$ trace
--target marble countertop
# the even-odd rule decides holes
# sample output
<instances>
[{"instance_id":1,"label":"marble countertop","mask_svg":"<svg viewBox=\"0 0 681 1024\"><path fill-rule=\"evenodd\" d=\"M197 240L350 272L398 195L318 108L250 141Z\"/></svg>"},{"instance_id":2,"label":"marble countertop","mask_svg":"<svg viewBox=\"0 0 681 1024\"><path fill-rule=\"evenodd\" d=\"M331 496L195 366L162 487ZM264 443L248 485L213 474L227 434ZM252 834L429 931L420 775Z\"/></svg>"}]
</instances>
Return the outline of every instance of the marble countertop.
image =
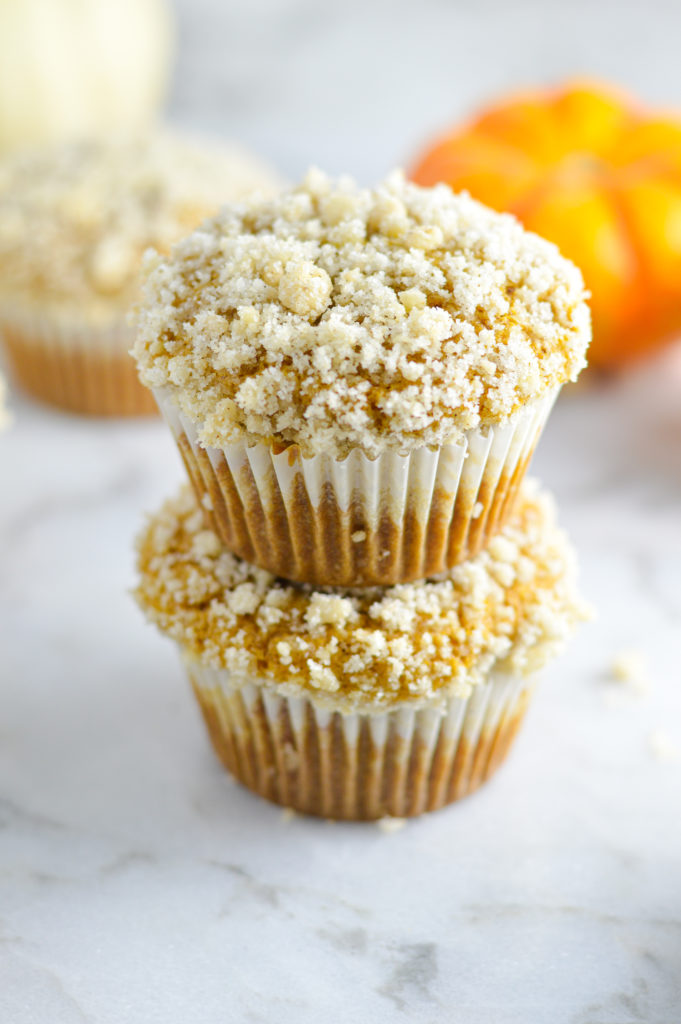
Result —
<instances>
[{"instance_id":1,"label":"marble countertop","mask_svg":"<svg viewBox=\"0 0 681 1024\"><path fill-rule=\"evenodd\" d=\"M161 422L97 423L63 415L14 398L15 426L0 438L1 637L0 794L0 1020L5 1024L223 1024L229 1022L405 1021L468 1024L677 1024L681 1019L681 398L681 349L618 381L576 388L562 396L545 434L532 470L553 488L581 557L584 590L600 613L545 676L511 758L488 787L462 803L388 833L376 825L336 824L287 816L230 781L212 756L173 647L147 626L127 593L133 581L131 539L142 519L181 479L179 459ZM641 685L611 679L612 659L629 648L644 662Z\"/></svg>"}]
</instances>

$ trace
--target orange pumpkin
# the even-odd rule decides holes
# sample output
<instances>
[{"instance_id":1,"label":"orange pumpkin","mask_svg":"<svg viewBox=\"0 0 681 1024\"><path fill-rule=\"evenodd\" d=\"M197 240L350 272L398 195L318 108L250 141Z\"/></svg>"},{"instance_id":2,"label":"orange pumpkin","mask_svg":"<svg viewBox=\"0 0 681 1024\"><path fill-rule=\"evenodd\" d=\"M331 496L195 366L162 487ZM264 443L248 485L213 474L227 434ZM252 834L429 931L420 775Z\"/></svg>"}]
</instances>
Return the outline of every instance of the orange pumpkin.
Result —
<instances>
[{"instance_id":1,"label":"orange pumpkin","mask_svg":"<svg viewBox=\"0 0 681 1024\"><path fill-rule=\"evenodd\" d=\"M681 119L648 111L614 88L589 84L571 84L555 91L539 90L516 96L495 106L465 126L451 131L428 149L411 172L412 179L427 186L443 180L457 190L465 190L492 207L514 213L530 229L554 241L582 270L592 297L594 338L589 355L590 363L606 367L620 365L681 332Z\"/></svg>"}]
</instances>

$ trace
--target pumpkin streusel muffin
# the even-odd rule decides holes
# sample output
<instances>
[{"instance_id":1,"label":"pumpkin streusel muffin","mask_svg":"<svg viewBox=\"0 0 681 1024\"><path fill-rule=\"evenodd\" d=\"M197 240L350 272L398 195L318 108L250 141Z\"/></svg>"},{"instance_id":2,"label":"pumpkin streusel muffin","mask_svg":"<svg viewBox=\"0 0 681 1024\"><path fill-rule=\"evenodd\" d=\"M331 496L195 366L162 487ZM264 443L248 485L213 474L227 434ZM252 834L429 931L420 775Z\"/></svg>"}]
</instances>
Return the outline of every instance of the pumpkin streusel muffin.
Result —
<instances>
[{"instance_id":1,"label":"pumpkin streusel muffin","mask_svg":"<svg viewBox=\"0 0 681 1024\"><path fill-rule=\"evenodd\" d=\"M173 248L170 256L149 261L134 350L142 381L153 389L179 446L193 484L223 542L236 554L288 579L353 587L409 581L442 572L480 550L507 519L539 434L560 386L580 372L591 331L581 275L551 244L523 230L519 223L443 186L421 189L397 172L371 192L312 171L300 186L271 200L230 205Z\"/></svg>"},{"instance_id":2,"label":"pumpkin streusel muffin","mask_svg":"<svg viewBox=\"0 0 681 1024\"><path fill-rule=\"evenodd\" d=\"M140 384L129 351L133 338L126 320L130 305L137 300L142 255L150 246L163 252L226 201L239 199L255 189L272 194L277 188L274 175L248 154L215 145L199 145L167 132L131 141L70 143L24 153L0 163L0 329L14 377L31 395L72 411L102 415L148 414L156 409L152 396Z\"/></svg>"},{"instance_id":3,"label":"pumpkin streusel muffin","mask_svg":"<svg viewBox=\"0 0 681 1024\"><path fill-rule=\"evenodd\" d=\"M153 517L138 540L138 565L141 579L135 596L148 618L179 645L214 748L227 769L245 785L270 800L304 812L336 818L359 819L413 815L438 808L475 790L502 762L520 724L539 669L560 649L576 623L587 614L576 590L573 552L555 523L552 502L525 483L514 517L480 554L436 580L361 591L321 590L285 582L227 552L214 532L206 529L201 512L188 486Z\"/></svg>"}]
</instances>

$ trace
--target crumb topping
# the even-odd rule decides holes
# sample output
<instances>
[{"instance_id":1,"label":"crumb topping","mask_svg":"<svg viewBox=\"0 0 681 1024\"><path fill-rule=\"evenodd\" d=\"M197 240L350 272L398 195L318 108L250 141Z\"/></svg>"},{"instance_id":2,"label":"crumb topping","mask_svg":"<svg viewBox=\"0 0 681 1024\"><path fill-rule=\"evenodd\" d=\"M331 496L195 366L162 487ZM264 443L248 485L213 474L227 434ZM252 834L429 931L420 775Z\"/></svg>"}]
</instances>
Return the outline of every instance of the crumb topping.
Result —
<instances>
[{"instance_id":1,"label":"crumb topping","mask_svg":"<svg viewBox=\"0 0 681 1024\"><path fill-rule=\"evenodd\" d=\"M162 252L217 210L222 202L241 199L255 189L271 195L277 187L274 174L241 149L189 142L166 131L141 140L105 142L92 140L28 152L0 163L0 293L4 300L40 305L54 311L82 310L84 305L92 316L105 319L122 315L138 297L140 269L144 252L151 247Z\"/></svg>"},{"instance_id":2,"label":"crumb topping","mask_svg":"<svg viewBox=\"0 0 681 1024\"><path fill-rule=\"evenodd\" d=\"M237 677L254 677L290 692L311 692L329 697L336 705L386 706L398 702L433 698L440 692L465 696L495 668L517 674L531 674L559 649L577 621L588 614L576 591L574 558L565 536L555 524L552 502L528 483L524 489L516 520L494 539L485 551L435 580L353 592L317 590L278 579L229 553L205 529L202 515L188 487L152 517L138 540L139 585L135 597L151 621L207 667L226 668Z\"/></svg>"},{"instance_id":3,"label":"crumb topping","mask_svg":"<svg viewBox=\"0 0 681 1024\"><path fill-rule=\"evenodd\" d=\"M182 411L196 424L202 442L218 447L235 440L300 445L305 455L326 451L342 456L358 445L371 457L387 449L406 451L425 445L438 446L479 425L504 421L523 404L578 375L590 336L590 320L581 273L550 243L524 230L515 218L489 210L465 194L456 195L444 184L427 189L407 182L399 171L373 190L359 189L348 179L334 181L312 170L300 186L271 200L230 205L173 248L170 258L148 260L143 299L136 315L137 336L134 350L143 382L153 388L169 388Z\"/></svg>"}]
</instances>

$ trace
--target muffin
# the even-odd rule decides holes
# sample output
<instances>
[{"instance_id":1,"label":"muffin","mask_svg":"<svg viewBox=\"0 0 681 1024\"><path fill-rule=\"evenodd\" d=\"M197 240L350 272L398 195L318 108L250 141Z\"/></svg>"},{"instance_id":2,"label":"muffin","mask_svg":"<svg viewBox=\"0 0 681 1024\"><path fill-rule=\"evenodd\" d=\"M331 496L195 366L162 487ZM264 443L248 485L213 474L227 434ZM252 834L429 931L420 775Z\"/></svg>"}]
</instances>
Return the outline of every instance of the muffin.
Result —
<instances>
[{"instance_id":1,"label":"muffin","mask_svg":"<svg viewBox=\"0 0 681 1024\"><path fill-rule=\"evenodd\" d=\"M436 580L356 591L293 585L230 554L205 523L189 486L151 518L138 541L138 602L152 623L178 643L215 751L226 768L242 783L269 800L303 812L335 818L358 819L414 815L439 808L474 791L502 762L523 718L539 670L558 650L586 610L577 593L572 551L555 521L551 502L526 481L513 518L480 554Z\"/></svg>"},{"instance_id":2,"label":"muffin","mask_svg":"<svg viewBox=\"0 0 681 1024\"><path fill-rule=\"evenodd\" d=\"M155 258L148 263L134 347L142 381L152 388L174 435L210 527L234 553L281 577L326 586L391 585L441 573L481 550L511 516L519 485L558 390L583 367L590 330L582 276L551 244L526 231L515 221L443 186L421 189L397 173L371 192L312 171L300 186L269 200L231 204L174 247L169 258Z\"/></svg>"},{"instance_id":3,"label":"muffin","mask_svg":"<svg viewBox=\"0 0 681 1024\"><path fill-rule=\"evenodd\" d=\"M132 141L88 141L28 152L0 164L0 328L10 366L18 383L34 397L76 412L106 415L147 414L157 409L151 395L140 384L128 351L133 339L127 321L128 308L138 297L138 281L143 253L151 246L163 252L227 200L239 199L254 189L273 192L276 184L273 174L242 151L192 143L170 133L161 133Z\"/></svg>"}]
</instances>

